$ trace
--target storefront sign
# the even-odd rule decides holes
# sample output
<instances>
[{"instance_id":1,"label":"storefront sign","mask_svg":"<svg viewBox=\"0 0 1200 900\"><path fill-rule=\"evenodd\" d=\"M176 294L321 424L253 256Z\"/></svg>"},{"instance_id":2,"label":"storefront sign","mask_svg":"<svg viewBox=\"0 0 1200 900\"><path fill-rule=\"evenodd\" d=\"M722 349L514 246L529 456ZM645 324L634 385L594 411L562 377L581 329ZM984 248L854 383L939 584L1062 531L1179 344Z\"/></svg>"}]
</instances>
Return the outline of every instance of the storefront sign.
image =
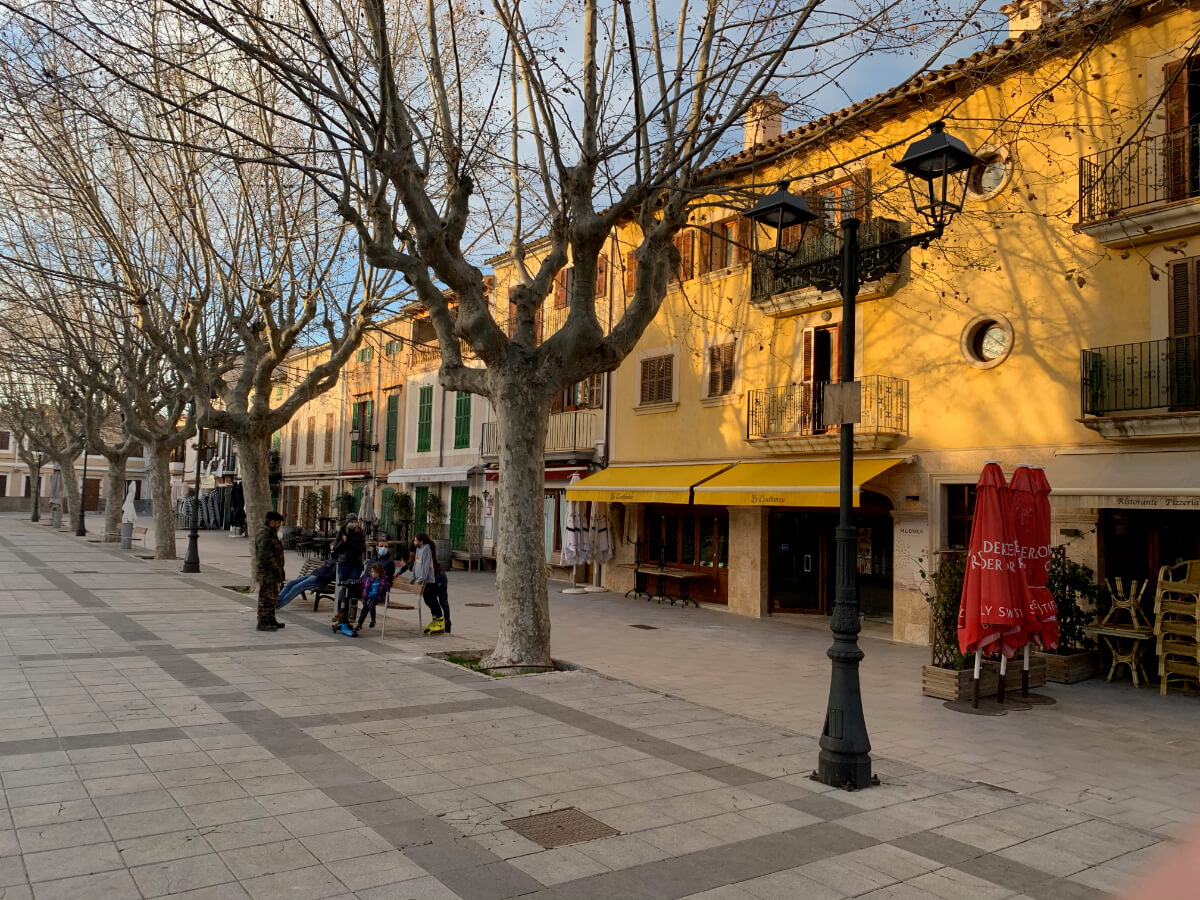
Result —
<instances>
[{"instance_id":1,"label":"storefront sign","mask_svg":"<svg viewBox=\"0 0 1200 900\"><path fill-rule=\"evenodd\" d=\"M751 492L750 497L751 505L783 505L787 503L787 498L781 495L761 494Z\"/></svg>"},{"instance_id":2,"label":"storefront sign","mask_svg":"<svg viewBox=\"0 0 1200 900\"><path fill-rule=\"evenodd\" d=\"M1118 495L1098 498L1106 502L1099 505L1111 508L1150 509L1159 509L1168 510L1175 509L1186 510L1191 509L1200 511L1200 497L1143 496L1129 495Z\"/></svg>"},{"instance_id":3,"label":"storefront sign","mask_svg":"<svg viewBox=\"0 0 1200 900\"><path fill-rule=\"evenodd\" d=\"M897 520L894 531L894 583L896 590L917 591L921 589L921 570L927 566L930 555L928 524L926 520L913 520Z\"/></svg>"}]
</instances>

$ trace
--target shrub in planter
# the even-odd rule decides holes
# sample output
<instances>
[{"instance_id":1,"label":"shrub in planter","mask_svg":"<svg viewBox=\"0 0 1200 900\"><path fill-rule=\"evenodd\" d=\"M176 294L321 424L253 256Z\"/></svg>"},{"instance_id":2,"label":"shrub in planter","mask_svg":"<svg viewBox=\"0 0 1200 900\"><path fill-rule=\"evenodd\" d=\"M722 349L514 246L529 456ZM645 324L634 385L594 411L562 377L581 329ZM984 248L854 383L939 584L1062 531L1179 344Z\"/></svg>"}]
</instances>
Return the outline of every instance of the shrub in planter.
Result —
<instances>
[{"instance_id":1,"label":"shrub in planter","mask_svg":"<svg viewBox=\"0 0 1200 900\"><path fill-rule=\"evenodd\" d=\"M1047 587L1056 602L1059 630L1059 648L1055 651L1039 651L1038 655L1046 660L1048 680L1060 683L1072 683L1096 676L1098 670L1099 661L1094 641L1085 634L1084 628L1092 622L1107 599L1107 592L1095 582L1094 574L1090 567L1071 560L1066 556L1065 546L1054 547L1047 583Z\"/></svg>"}]
</instances>

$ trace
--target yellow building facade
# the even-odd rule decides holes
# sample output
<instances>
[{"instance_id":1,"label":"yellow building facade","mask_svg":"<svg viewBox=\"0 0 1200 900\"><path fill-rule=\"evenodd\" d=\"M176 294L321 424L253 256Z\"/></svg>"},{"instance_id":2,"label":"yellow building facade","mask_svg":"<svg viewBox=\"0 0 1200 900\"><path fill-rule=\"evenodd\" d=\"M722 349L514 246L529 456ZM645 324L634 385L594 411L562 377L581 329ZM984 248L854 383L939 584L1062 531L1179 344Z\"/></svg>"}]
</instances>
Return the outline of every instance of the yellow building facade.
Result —
<instances>
[{"instance_id":1,"label":"yellow building facade","mask_svg":"<svg viewBox=\"0 0 1200 900\"><path fill-rule=\"evenodd\" d=\"M782 246L803 261L837 253L836 229L845 216L860 218L864 246L921 230L901 176L891 165L937 119L983 161L969 173L965 206L940 241L879 267L862 287L855 310L854 372L862 387L862 419L855 434L859 587L862 612L898 641L928 642L923 574L938 551L966 544L976 479L985 461L1045 466L1053 489L1054 539L1105 577L1156 579L1158 566L1200 556L1200 67L1187 54L1200 26L1200 5L1098 4L1067 16L1051 1L1010 5L1013 34L1006 42L830 117L760 143L748 134L746 150L719 164L731 169L759 159L751 184L763 195L784 179L815 206L821 227L781 235ZM617 591L634 587L633 562L694 571L689 593L750 617L789 612L827 614L833 603L838 427L826 424L822 384L838 380L841 297L773 270L768 261L777 236L744 221L750 179L742 178L695 215L679 241L683 270L637 348L611 379L606 468L566 496L610 502L619 553L604 578ZM620 307L633 235L617 235L613 253L613 304Z\"/></svg>"}]
</instances>

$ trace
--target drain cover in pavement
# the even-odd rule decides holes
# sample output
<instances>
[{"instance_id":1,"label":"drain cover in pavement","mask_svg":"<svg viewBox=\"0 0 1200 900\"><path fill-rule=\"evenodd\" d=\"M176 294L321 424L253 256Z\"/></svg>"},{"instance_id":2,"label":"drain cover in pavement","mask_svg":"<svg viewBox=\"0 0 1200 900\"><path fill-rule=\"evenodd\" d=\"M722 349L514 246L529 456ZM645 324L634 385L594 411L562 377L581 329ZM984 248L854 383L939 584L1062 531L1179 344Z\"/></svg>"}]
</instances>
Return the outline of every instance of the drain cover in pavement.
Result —
<instances>
[{"instance_id":1,"label":"drain cover in pavement","mask_svg":"<svg viewBox=\"0 0 1200 900\"><path fill-rule=\"evenodd\" d=\"M462 605L469 607L491 607L494 605L490 603L470 602Z\"/></svg>"},{"instance_id":2,"label":"drain cover in pavement","mask_svg":"<svg viewBox=\"0 0 1200 900\"><path fill-rule=\"evenodd\" d=\"M506 826L547 849L618 835L618 831L574 808L567 808L501 822Z\"/></svg>"},{"instance_id":3,"label":"drain cover in pavement","mask_svg":"<svg viewBox=\"0 0 1200 900\"><path fill-rule=\"evenodd\" d=\"M656 626L652 626L644 624L633 624L628 627L630 627L645 630L658 630Z\"/></svg>"}]
</instances>

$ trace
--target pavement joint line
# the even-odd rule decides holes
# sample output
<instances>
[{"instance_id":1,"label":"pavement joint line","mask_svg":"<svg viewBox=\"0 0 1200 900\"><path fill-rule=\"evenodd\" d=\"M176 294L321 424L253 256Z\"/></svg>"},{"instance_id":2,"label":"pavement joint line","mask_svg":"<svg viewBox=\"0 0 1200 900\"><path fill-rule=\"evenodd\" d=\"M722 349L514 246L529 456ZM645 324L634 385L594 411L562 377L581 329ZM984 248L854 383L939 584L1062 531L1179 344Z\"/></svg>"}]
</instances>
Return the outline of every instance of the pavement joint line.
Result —
<instances>
[{"instance_id":1,"label":"pavement joint line","mask_svg":"<svg viewBox=\"0 0 1200 900\"><path fill-rule=\"evenodd\" d=\"M1086 900L1105 896L1104 892L999 855L972 848L928 831L886 842L829 821L725 844L706 850L567 882L545 889L437 817L429 814L352 763L344 755L298 729L307 717L291 719L269 710L229 710L222 717L264 747L276 747L278 759L307 760L318 790L371 827L395 847L411 848L410 857L468 900L517 896L538 889L538 897L612 896L676 898L846 853L888 844L1012 890L1020 890L1036 900ZM457 683L467 682L504 705L524 709L618 742L689 768L710 763L753 791L749 776L760 782L773 779L549 699L518 686L452 672L443 662L406 660L403 665ZM177 648L73 583L67 595L82 606L105 611L95 617L117 635L152 635L139 654L152 659L184 685L220 702L239 702L244 694ZM40 739L97 742L93 746L129 743L128 736L139 731ZM950 792L972 786L967 782L918 769L903 774L938 777ZM44 565L31 554L12 550L49 581ZM496 875L491 889L480 890L477 872ZM140 734L180 732L184 738L190 735L187 728L146 730ZM201 584L205 589L236 602L233 592ZM304 625L316 632L326 632L327 626L305 618ZM414 714L436 714L445 710L436 706ZM270 651L279 645L254 645L254 651ZM327 768L337 766L336 778L325 778ZM423 827L436 819L433 838ZM1025 805L1046 806L1043 802L1024 798ZM988 812L973 817L986 826ZM636 688L650 695L665 696L648 688ZM375 653L390 652L390 648L372 647ZM92 548L125 557L99 545ZM973 853L955 864L947 861ZM0 546L15 546L0 537ZM1158 841L1162 836L1140 831ZM654 889L652 893L623 888ZM1140 829L1120 826L1131 833ZM218 652L208 647L197 652Z\"/></svg>"}]
</instances>

